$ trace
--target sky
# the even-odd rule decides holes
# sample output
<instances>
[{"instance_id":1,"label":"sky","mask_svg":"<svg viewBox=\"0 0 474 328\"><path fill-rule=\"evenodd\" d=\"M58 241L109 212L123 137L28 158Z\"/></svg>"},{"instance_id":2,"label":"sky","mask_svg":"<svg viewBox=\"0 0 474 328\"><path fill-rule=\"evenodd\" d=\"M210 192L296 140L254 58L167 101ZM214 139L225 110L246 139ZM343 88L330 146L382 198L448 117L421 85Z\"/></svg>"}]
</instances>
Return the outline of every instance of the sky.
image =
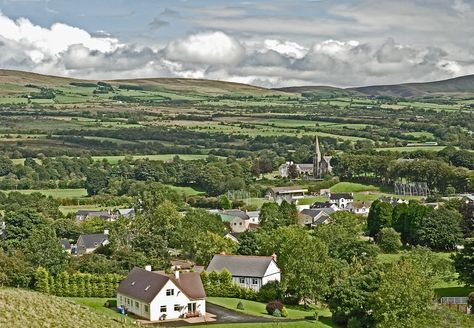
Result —
<instances>
[{"instance_id":1,"label":"sky","mask_svg":"<svg viewBox=\"0 0 474 328\"><path fill-rule=\"evenodd\" d=\"M259 1L203 0L0 0L0 68L23 70L46 74L93 79L117 79L147 77L174 77L214 79L245 83L268 87L279 87L303 85L328 85L341 87L439 80L474 73L474 0L263 0Z\"/></svg>"}]
</instances>

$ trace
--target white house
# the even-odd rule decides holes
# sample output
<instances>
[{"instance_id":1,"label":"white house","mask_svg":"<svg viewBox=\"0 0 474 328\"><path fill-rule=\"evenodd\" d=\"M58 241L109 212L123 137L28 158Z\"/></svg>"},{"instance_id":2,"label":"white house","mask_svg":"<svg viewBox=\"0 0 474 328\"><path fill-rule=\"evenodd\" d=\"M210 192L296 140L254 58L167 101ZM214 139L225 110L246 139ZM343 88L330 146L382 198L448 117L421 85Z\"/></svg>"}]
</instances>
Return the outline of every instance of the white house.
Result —
<instances>
[{"instance_id":1,"label":"white house","mask_svg":"<svg viewBox=\"0 0 474 328\"><path fill-rule=\"evenodd\" d=\"M346 206L346 210L348 210L353 213L361 215L368 215L369 213L372 202L368 201L357 201L355 202L350 203Z\"/></svg>"},{"instance_id":2,"label":"white house","mask_svg":"<svg viewBox=\"0 0 474 328\"><path fill-rule=\"evenodd\" d=\"M117 291L117 307L123 307L128 312L151 321L166 320L202 316L206 314L205 291L200 276L199 272L185 272L175 271L175 274L170 275L157 272L152 272L150 267L143 269L135 267L120 284Z\"/></svg>"},{"instance_id":3,"label":"white house","mask_svg":"<svg viewBox=\"0 0 474 328\"><path fill-rule=\"evenodd\" d=\"M226 269L231 273L234 283L244 287L258 291L260 287L271 281L280 281L281 277L281 274L276 262L276 255L272 256L255 256L225 255L221 254L219 255L215 255L206 269L207 272L217 271L219 272Z\"/></svg>"},{"instance_id":4,"label":"white house","mask_svg":"<svg viewBox=\"0 0 474 328\"><path fill-rule=\"evenodd\" d=\"M344 209L351 203L353 202L353 193L330 193L329 196L329 202L333 204L336 204L339 208Z\"/></svg>"}]
</instances>

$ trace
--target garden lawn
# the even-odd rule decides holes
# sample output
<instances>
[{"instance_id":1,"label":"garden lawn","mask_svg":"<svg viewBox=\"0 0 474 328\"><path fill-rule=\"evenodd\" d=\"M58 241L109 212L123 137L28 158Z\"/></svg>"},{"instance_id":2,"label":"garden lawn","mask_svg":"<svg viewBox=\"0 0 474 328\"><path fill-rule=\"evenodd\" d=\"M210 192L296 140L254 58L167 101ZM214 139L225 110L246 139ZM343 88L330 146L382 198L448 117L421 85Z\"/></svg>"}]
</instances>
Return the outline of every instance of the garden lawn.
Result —
<instances>
[{"instance_id":1,"label":"garden lawn","mask_svg":"<svg viewBox=\"0 0 474 328\"><path fill-rule=\"evenodd\" d=\"M215 328L276 328L317 328L338 327L332 323L329 319L321 321L307 321L285 322L281 322L281 321L273 323L272 322L268 323L246 323L238 324L240 323L230 324L213 324L209 326ZM203 326L209 327L208 325L198 325L194 327L205 327Z\"/></svg>"},{"instance_id":2,"label":"garden lawn","mask_svg":"<svg viewBox=\"0 0 474 328\"><path fill-rule=\"evenodd\" d=\"M266 304L260 302L245 300L234 298L208 297L207 300L210 303L218 305L223 307L250 315L267 317L271 317L266 310ZM306 310L301 306L293 306L289 305L291 306L286 306L288 311L288 315L287 319L302 319L313 316L314 312L317 311L320 316L329 317L331 316L330 310L312 307ZM240 300L244 306L244 310L238 310L237 305Z\"/></svg>"}]
</instances>

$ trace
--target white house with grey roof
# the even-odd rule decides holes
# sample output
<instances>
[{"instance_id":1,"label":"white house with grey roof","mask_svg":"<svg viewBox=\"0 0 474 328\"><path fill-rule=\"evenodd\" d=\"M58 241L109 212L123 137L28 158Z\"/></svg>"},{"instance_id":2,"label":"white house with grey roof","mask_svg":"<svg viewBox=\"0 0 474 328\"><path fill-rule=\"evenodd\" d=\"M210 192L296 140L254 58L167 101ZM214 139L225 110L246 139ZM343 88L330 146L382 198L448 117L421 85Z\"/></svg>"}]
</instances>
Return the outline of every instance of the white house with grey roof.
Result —
<instances>
[{"instance_id":1,"label":"white house with grey roof","mask_svg":"<svg viewBox=\"0 0 474 328\"><path fill-rule=\"evenodd\" d=\"M206 314L206 296L199 272L185 272L175 271L175 273L170 275L160 272L152 272L150 266L146 269L135 267L120 284L117 290L117 307L124 308L128 312L151 321L165 320L169 320L202 316Z\"/></svg>"},{"instance_id":2,"label":"white house with grey roof","mask_svg":"<svg viewBox=\"0 0 474 328\"><path fill-rule=\"evenodd\" d=\"M314 228L316 226L320 224L324 224L328 223L331 215L336 211L332 208L322 208L318 209L305 209L300 212L300 216L299 223L310 228Z\"/></svg>"},{"instance_id":3,"label":"white house with grey roof","mask_svg":"<svg viewBox=\"0 0 474 328\"><path fill-rule=\"evenodd\" d=\"M219 272L227 269L231 274L235 284L258 291L259 291L262 286L271 281L281 281L281 273L276 261L276 256L253 256L231 255L225 255L221 254L214 256L206 270L208 272L216 271Z\"/></svg>"}]
</instances>

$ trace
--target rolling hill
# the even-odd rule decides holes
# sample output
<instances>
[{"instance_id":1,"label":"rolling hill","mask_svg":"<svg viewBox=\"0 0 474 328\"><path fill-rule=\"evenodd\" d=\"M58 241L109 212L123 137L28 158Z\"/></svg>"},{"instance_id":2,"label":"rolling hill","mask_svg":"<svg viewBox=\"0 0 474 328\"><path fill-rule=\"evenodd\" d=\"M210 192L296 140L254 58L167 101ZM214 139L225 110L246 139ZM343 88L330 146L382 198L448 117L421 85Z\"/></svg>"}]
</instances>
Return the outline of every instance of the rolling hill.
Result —
<instances>
[{"instance_id":1,"label":"rolling hill","mask_svg":"<svg viewBox=\"0 0 474 328\"><path fill-rule=\"evenodd\" d=\"M378 85L349 88L341 88L321 86L307 86L280 88L276 89L280 91L302 93L308 92L323 96L327 94L350 96L351 95L382 96L409 98L415 98L432 97L447 96L461 98L474 97L474 75L469 75L445 80L431 82L417 83L409 83L390 85Z\"/></svg>"},{"instance_id":2,"label":"rolling hill","mask_svg":"<svg viewBox=\"0 0 474 328\"><path fill-rule=\"evenodd\" d=\"M86 327L90 328L115 327L119 327L128 328L137 326L116 321L108 317L99 314L85 307L64 299L57 297L20 289L4 288L0 288L0 327L8 328L27 327L33 328L38 327Z\"/></svg>"}]
</instances>

